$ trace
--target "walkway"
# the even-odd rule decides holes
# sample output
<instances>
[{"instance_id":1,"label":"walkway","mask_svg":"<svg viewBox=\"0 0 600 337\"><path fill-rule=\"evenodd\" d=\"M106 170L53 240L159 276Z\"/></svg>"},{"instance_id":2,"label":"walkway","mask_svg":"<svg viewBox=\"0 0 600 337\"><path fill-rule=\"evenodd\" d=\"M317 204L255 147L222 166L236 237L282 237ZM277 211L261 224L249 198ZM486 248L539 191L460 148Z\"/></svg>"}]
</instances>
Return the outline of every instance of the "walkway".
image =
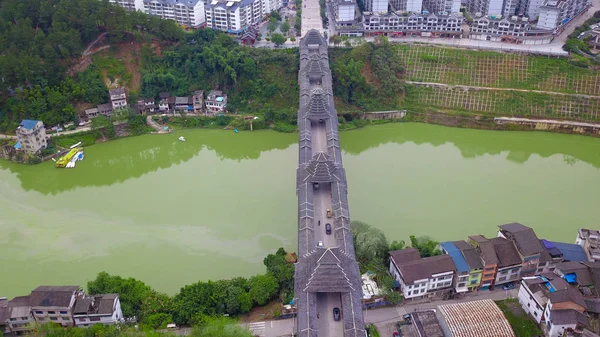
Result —
<instances>
[{"instance_id":1,"label":"walkway","mask_svg":"<svg viewBox=\"0 0 600 337\"><path fill-rule=\"evenodd\" d=\"M311 30L315 29L321 34L323 34L323 30L322 19L320 13L320 7L319 0L302 0L302 4L301 29L301 36L304 37Z\"/></svg>"}]
</instances>

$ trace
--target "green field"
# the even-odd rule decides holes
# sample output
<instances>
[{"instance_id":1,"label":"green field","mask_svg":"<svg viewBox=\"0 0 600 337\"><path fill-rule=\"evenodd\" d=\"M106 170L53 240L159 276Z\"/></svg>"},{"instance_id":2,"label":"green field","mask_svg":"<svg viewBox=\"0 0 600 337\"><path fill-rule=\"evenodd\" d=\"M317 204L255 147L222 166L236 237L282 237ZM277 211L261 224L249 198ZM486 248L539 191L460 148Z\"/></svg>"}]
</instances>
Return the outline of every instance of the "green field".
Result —
<instances>
[{"instance_id":1,"label":"green field","mask_svg":"<svg viewBox=\"0 0 600 337\"><path fill-rule=\"evenodd\" d=\"M458 49L409 45L396 46L405 67L405 80L411 81L466 85L473 86L538 90L569 93L575 93L600 96L600 71L577 66L581 61L564 58L553 58L541 56L529 56L521 54L512 54Z\"/></svg>"}]
</instances>

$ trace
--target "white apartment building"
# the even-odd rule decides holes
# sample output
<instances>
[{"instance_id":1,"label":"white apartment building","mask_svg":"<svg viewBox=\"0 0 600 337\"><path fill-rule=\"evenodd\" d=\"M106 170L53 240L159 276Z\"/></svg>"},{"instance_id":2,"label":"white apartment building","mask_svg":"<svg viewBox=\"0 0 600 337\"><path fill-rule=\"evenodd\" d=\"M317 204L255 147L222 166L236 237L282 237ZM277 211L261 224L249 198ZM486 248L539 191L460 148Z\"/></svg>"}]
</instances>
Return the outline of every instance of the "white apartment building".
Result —
<instances>
[{"instance_id":1,"label":"white apartment building","mask_svg":"<svg viewBox=\"0 0 600 337\"><path fill-rule=\"evenodd\" d=\"M283 7L283 5L282 0L263 0L264 15L273 11L276 11Z\"/></svg>"},{"instance_id":2,"label":"white apartment building","mask_svg":"<svg viewBox=\"0 0 600 337\"><path fill-rule=\"evenodd\" d=\"M591 4L589 0L546 0L543 5L539 9L539 17L537 25L537 29L558 30L560 29L566 24L581 14L590 7Z\"/></svg>"},{"instance_id":3,"label":"white apartment building","mask_svg":"<svg viewBox=\"0 0 600 337\"><path fill-rule=\"evenodd\" d=\"M129 11L134 11L138 10L139 11L143 11L144 9L144 4L143 0L109 0L110 3L113 3L118 5L128 10Z\"/></svg>"},{"instance_id":4,"label":"white apartment building","mask_svg":"<svg viewBox=\"0 0 600 337\"><path fill-rule=\"evenodd\" d=\"M389 4L393 12L405 12L421 14L423 7L423 0L389 0Z\"/></svg>"},{"instance_id":5,"label":"white apartment building","mask_svg":"<svg viewBox=\"0 0 600 337\"><path fill-rule=\"evenodd\" d=\"M117 110L119 109L126 108L127 106L126 94L124 88L116 88L118 89L109 90L109 94L112 107L113 110Z\"/></svg>"},{"instance_id":6,"label":"white apartment building","mask_svg":"<svg viewBox=\"0 0 600 337\"><path fill-rule=\"evenodd\" d=\"M519 18L515 16L509 18L493 19L489 17L482 17L474 19L472 26L470 27L469 38L471 39L492 41L501 42L509 42L519 44L547 44L551 42L553 38L553 32L550 30L544 30L536 29L533 25L529 23L527 17Z\"/></svg>"},{"instance_id":7,"label":"white apartment building","mask_svg":"<svg viewBox=\"0 0 600 337\"><path fill-rule=\"evenodd\" d=\"M47 138L44 125L42 121L34 120L23 120L19 126L16 130L16 134L18 142L15 147L29 153L35 153L47 147Z\"/></svg>"},{"instance_id":8,"label":"white apartment building","mask_svg":"<svg viewBox=\"0 0 600 337\"><path fill-rule=\"evenodd\" d=\"M353 22L355 18L356 11L357 5L356 0L335 0L331 2L333 14L335 18L335 23L346 23Z\"/></svg>"},{"instance_id":9,"label":"white apartment building","mask_svg":"<svg viewBox=\"0 0 600 337\"><path fill-rule=\"evenodd\" d=\"M453 284L453 280L455 273L455 265L451 257L447 255L443 255L424 258L420 258L419 252L413 248L404 249L390 252L391 256L389 270L392 275L400 285L400 290L405 298L412 298L428 296L433 297L452 291Z\"/></svg>"},{"instance_id":10,"label":"white apartment building","mask_svg":"<svg viewBox=\"0 0 600 337\"><path fill-rule=\"evenodd\" d=\"M449 37L461 37L462 33L462 24L465 18L456 14L446 15L437 15L433 14L425 15L412 14L408 16L396 15L397 14L381 15L376 14L374 15L363 15L363 21L364 33L368 36L383 33L388 36L394 37L403 36Z\"/></svg>"},{"instance_id":11,"label":"white apartment building","mask_svg":"<svg viewBox=\"0 0 600 337\"><path fill-rule=\"evenodd\" d=\"M247 27L259 22L266 13L266 9L265 2L261 0L210 0L205 7L206 24L208 28L212 28L236 34L243 32Z\"/></svg>"},{"instance_id":12,"label":"white apartment building","mask_svg":"<svg viewBox=\"0 0 600 337\"><path fill-rule=\"evenodd\" d=\"M596 230L586 229L578 229L578 235L576 239L576 244L580 245L584 250L586 254L589 261L593 262L600 261L600 231Z\"/></svg>"},{"instance_id":13,"label":"white apartment building","mask_svg":"<svg viewBox=\"0 0 600 337\"><path fill-rule=\"evenodd\" d=\"M366 12L375 13L387 13L388 11L389 0L366 0L365 3L365 10Z\"/></svg>"},{"instance_id":14,"label":"white apartment building","mask_svg":"<svg viewBox=\"0 0 600 337\"><path fill-rule=\"evenodd\" d=\"M502 15L504 7L504 0L471 0L468 5L469 12L479 16L479 15L488 16L496 18L498 16Z\"/></svg>"},{"instance_id":15,"label":"white apartment building","mask_svg":"<svg viewBox=\"0 0 600 337\"><path fill-rule=\"evenodd\" d=\"M144 10L145 13L159 16L163 19L168 19L176 21L180 24L192 27L201 27L205 22L204 3L199 0L143 0Z\"/></svg>"},{"instance_id":16,"label":"white apartment building","mask_svg":"<svg viewBox=\"0 0 600 337\"><path fill-rule=\"evenodd\" d=\"M75 305L73 309L73 317L76 327L88 327L97 324L101 324L110 325L118 323L124 319L118 294L107 294L92 296L88 296L82 294L77 297Z\"/></svg>"}]
</instances>

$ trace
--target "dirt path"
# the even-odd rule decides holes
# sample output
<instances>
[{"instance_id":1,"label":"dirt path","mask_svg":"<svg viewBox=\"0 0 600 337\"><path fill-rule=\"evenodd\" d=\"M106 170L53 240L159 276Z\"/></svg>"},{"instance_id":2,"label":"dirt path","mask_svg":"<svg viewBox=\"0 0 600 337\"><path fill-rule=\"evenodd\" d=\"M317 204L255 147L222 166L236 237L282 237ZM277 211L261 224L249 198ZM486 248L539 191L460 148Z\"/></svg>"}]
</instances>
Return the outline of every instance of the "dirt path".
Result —
<instances>
[{"instance_id":1,"label":"dirt path","mask_svg":"<svg viewBox=\"0 0 600 337\"><path fill-rule=\"evenodd\" d=\"M107 32L103 32L105 33L100 34L97 39L96 39L89 44L82 54L82 57L88 56L88 54L91 54L90 51L95 44L97 43L107 35Z\"/></svg>"},{"instance_id":2,"label":"dirt path","mask_svg":"<svg viewBox=\"0 0 600 337\"><path fill-rule=\"evenodd\" d=\"M519 89L513 88L508 88L486 87L479 86L457 85L453 85L441 83L430 82L405 81L405 83L417 85L433 86L437 87L450 88L457 88L479 90L502 91L508 91L525 92L545 94L563 96L576 97L585 98L600 99L600 96L589 95L581 94L573 94L557 92L540 90Z\"/></svg>"}]
</instances>

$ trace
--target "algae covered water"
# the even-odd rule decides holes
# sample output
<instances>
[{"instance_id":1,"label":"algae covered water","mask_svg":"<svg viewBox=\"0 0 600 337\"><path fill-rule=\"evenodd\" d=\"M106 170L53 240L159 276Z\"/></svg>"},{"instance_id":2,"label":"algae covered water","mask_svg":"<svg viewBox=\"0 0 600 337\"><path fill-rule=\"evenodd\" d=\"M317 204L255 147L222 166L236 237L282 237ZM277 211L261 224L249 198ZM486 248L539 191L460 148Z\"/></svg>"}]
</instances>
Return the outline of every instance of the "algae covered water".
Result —
<instances>
[{"instance_id":1,"label":"algae covered water","mask_svg":"<svg viewBox=\"0 0 600 337\"><path fill-rule=\"evenodd\" d=\"M264 272L263 257L282 246L293 252L296 248L296 218L295 171L297 167L297 134L285 134L267 131L238 133L216 130L186 130L169 135L148 135L117 140L86 148L85 160L72 170L55 169L52 162L29 166L0 161L0 292L0 297L24 295L39 285L83 285L100 271L138 278L160 291L174 294L184 285L202 280L247 276ZM500 132L450 128L420 124L388 124L340 133L349 188L349 199L352 219L364 221L384 230L390 240L407 239L409 235L429 235L439 240L456 240L475 234L495 235L498 225L518 221L535 229L539 237L573 242L578 227L598 227L595 215L600 187L600 139L538 132ZM184 136L187 142L178 142L178 136Z\"/></svg>"}]
</instances>

